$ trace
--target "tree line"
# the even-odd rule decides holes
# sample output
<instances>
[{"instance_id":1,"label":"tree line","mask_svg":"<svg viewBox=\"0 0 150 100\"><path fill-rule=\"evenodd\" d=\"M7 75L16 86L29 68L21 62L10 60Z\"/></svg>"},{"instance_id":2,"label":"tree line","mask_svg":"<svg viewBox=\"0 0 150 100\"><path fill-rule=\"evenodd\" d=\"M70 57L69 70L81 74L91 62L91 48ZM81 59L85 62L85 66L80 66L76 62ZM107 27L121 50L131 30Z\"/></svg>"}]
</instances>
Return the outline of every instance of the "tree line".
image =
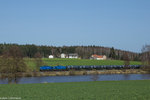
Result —
<instances>
[{"instance_id":1,"label":"tree line","mask_svg":"<svg viewBox=\"0 0 150 100\"><path fill-rule=\"evenodd\" d=\"M40 45L42 46L31 44L22 45L14 44L10 44L2 43L4 44L0 44L0 57L3 53L4 52L8 50L13 46L17 46L21 51L23 55L21 56L25 57L34 58L36 53L40 53L41 56L46 58L50 55L54 55L56 58L61 56L59 55L62 53L68 54L71 53L76 53L83 59L88 59L90 58L92 54L102 55L106 55L109 59L122 60L124 59L124 55L126 54L128 55L130 60L132 60L136 61L141 60L141 55L142 54L138 53L127 51L115 49L113 47L111 48L100 46L90 45L92 46L63 46L59 47L53 46Z\"/></svg>"}]
</instances>

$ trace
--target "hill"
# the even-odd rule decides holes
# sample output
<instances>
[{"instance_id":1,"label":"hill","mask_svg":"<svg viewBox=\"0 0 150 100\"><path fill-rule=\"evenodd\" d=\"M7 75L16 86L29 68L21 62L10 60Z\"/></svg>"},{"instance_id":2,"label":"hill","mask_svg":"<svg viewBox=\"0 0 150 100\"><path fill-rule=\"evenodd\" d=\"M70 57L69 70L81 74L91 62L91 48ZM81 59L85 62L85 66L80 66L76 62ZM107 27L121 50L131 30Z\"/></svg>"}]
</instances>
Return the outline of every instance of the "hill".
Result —
<instances>
[{"instance_id":1,"label":"hill","mask_svg":"<svg viewBox=\"0 0 150 100\"><path fill-rule=\"evenodd\" d=\"M124 61L120 60L96 60L82 59L69 59L65 58L67 59L57 58L53 59L43 58L44 65L53 66L61 65L65 66L72 65L124 65ZM33 69L37 69L35 65L34 60L33 58L25 58L25 61L29 68L33 70ZM132 61L131 60L130 65L141 65L141 62L136 61Z\"/></svg>"}]
</instances>

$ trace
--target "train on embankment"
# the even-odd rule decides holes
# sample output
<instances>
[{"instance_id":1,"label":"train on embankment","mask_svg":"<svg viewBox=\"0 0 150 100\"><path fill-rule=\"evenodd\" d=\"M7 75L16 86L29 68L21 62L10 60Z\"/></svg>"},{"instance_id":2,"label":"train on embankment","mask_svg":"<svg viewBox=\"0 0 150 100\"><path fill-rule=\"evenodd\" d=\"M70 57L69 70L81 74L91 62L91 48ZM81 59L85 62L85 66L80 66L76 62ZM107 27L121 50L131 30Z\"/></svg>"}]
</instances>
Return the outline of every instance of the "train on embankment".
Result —
<instances>
[{"instance_id":1,"label":"train on embankment","mask_svg":"<svg viewBox=\"0 0 150 100\"><path fill-rule=\"evenodd\" d=\"M125 69L139 69L143 66L139 65L127 65L129 66L121 65L100 65L86 66L77 66L73 65L67 66L62 66L58 65L60 66L42 66L40 67L40 71L68 71L73 69L74 70L84 70L82 69L87 70L94 70L92 69L101 70L110 70L114 69L118 70Z\"/></svg>"}]
</instances>

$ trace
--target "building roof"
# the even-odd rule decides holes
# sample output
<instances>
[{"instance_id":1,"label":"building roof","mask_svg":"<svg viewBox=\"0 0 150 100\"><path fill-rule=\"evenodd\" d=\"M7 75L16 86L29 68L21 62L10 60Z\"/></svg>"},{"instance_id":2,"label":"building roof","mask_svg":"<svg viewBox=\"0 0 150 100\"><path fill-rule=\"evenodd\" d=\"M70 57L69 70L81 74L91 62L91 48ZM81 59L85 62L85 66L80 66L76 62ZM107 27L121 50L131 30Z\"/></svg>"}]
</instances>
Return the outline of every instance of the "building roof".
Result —
<instances>
[{"instance_id":1,"label":"building roof","mask_svg":"<svg viewBox=\"0 0 150 100\"><path fill-rule=\"evenodd\" d=\"M98 55L94 54L93 56L92 54L92 57L99 58L103 58L103 55Z\"/></svg>"}]
</instances>

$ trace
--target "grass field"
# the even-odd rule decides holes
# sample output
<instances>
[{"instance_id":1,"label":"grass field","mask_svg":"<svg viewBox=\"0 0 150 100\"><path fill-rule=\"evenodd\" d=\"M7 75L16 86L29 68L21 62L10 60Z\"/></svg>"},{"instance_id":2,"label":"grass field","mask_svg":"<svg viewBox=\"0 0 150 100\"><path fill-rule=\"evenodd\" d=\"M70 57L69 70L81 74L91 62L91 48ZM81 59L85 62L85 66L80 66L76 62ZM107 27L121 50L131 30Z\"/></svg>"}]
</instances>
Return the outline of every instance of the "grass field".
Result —
<instances>
[{"instance_id":1,"label":"grass field","mask_svg":"<svg viewBox=\"0 0 150 100\"><path fill-rule=\"evenodd\" d=\"M53 59L43 58L43 61L45 65L54 66L61 65L65 66L70 65L124 65L124 61L118 60L96 60L82 59L61 59L59 58L55 59L57 58ZM34 59L30 58L25 58L25 61L27 65L28 65L30 69L36 69L35 62L34 64ZM132 61L129 63L132 65L140 65L141 63L142 62Z\"/></svg>"},{"instance_id":2,"label":"grass field","mask_svg":"<svg viewBox=\"0 0 150 100\"><path fill-rule=\"evenodd\" d=\"M134 81L109 81L89 82L79 82L73 83L75 82L69 83L53 83L33 84L8 84L10 85L5 84L1 84L0 87L0 97L19 97L23 98L20 100L149 100L150 98L150 80L136 80Z\"/></svg>"}]
</instances>

